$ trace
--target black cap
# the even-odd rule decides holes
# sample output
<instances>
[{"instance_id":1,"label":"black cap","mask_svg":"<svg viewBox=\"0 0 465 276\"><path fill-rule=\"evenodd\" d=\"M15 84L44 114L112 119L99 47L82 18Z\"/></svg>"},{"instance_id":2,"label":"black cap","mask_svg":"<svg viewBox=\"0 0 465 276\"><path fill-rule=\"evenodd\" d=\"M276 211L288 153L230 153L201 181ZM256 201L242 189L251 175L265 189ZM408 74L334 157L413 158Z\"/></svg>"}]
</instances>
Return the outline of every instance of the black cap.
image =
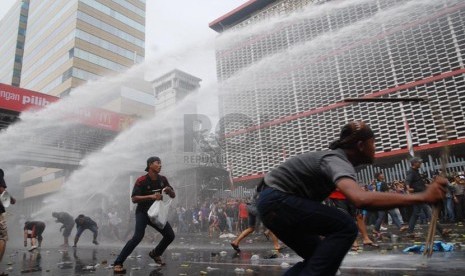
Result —
<instances>
[{"instance_id":1,"label":"black cap","mask_svg":"<svg viewBox=\"0 0 465 276\"><path fill-rule=\"evenodd\" d=\"M374 137L374 134L370 127L363 121L352 121L342 127L339 138L331 143L329 146L330 149L343 148L350 148L354 146L358 141L364 141Z\"/></svg>"},{"instance_id":2,"label":"black cap","mask_svg":"<svg viewBox=\"0 0 465 276\"><path fill-rule=\"evenodd\" d=\"M419 157L415 157L411 159L410 162L412 164L417 163L421 163L424 161Z\"/></svg>"},{"instance_id":3,"label":"black cap","mask_svg":"<svg viewBox=\"0 0 465 276\"><path fill-rule=\"evenodd\" d=\"M161 163L161 159L160 158L156 156L151 156L153 157L150 157L147 159L145 171L148 172L149 170L149 165L154 162L156 161L160 161Z\"/></svg>"}]
</instances>

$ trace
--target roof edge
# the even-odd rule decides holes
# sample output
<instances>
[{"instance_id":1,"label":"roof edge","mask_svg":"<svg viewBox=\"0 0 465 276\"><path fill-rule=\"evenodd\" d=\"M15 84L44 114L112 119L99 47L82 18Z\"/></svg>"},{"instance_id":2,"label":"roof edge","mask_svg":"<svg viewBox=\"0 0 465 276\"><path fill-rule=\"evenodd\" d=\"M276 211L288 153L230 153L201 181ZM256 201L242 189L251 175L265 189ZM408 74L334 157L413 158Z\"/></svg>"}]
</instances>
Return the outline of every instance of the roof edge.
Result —
<instances>
[{"instance_id":1,"label":"roof edge","mask_svg":"<svg viewBox=\"0 0 465 276\"><path fill-rule=\"evenodd\" d=\"M225 27L230 26L239 21L241 21L248 17L253 13L279 0L250 0L236 8L222 16L216 19L209 23L209 27L219 33L225 31Z\"/></svg>"}]
</instances>

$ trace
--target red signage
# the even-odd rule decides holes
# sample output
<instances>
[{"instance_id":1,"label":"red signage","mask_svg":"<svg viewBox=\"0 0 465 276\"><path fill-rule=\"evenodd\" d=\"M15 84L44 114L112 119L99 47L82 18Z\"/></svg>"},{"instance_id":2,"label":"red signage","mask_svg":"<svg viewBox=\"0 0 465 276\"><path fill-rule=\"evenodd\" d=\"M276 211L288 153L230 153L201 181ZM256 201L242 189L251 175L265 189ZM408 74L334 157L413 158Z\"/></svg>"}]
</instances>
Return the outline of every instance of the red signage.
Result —
<instances>
[{"instance_id":1,"label":"red signage","mask_svg":"<svg viewBox=\"0 0 465 276\"><path fill-rule=\"evenodd\" d=\"M49 95L40 93L33 91L12 86L0 83L0 108L20 112L36 108L40 108L44 107L49 104L60 99L54 96Z\"/></svg>"},{"instance_id":2,"label":"red signage","mask_svg":"<svg viewBox=\"0 0 465 276\"><path fill-rule=\"evenodd\" d=\"M51 103L58 101L60 98L53 96L0 83L0 108L13 111L20 112L33 109L39 109L44 107ZM80 123L99 128L114 131L120 131L128 126L133 122L133 118L129 116L106 110L95 108L82 108L72 114L78 119Z\"/></svg>"},{"instance_id":3,"label":"red signage","mask_svg":"<svg viewBox=\"0 0 465 276\"><path fill-rule=\"evenodd\" d=\"M82 108L74 113L75 117L81 123L90 126L113 131L120 131L128 127L132 123L134 119L132 117L125 115L102 109L94 108Z\"/></svg>"}]
</instances>

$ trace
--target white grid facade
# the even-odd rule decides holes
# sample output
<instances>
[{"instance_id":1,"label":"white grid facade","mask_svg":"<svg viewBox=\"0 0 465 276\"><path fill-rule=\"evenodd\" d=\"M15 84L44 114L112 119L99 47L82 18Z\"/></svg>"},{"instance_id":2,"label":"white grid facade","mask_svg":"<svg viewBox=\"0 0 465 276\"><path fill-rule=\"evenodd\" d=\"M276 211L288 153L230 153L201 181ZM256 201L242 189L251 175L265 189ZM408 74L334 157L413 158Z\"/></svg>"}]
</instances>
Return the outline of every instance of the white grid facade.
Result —
<instances>
[{"instance_id":1,"label":"white grid facade","mask_svg":"<svg viewBox=\"0 0 465 276\"><path fill-rule=\"evenodd\" d=\"M465 2L440 0L428 4L412 5L414 1L394 0L361 1L342 9L324 9L321 1L299 0L282 0L254 13L246 20L230 28L242 30L264 19L271 20L276 16L304 9L304 14L314 8L322 11L319 16L296 16L269 29L237 40L217 49L217 74L222 83L220 105L222 116L227 118L222 131L225 135L225 163L231 167L235 178L257 175L267 171L289 157L304 152L325 149L346 122L356 119L367 120L377 135L377 152L395 151L407 147L400 103L381 104L373 103L334 105L344 99L367 96L402 97L423 97L429 99L428 103L403 104L403 108L413 135L413 146L425 145L446 140L465 138L465 65Z\"/></svg>"}]
</instances>

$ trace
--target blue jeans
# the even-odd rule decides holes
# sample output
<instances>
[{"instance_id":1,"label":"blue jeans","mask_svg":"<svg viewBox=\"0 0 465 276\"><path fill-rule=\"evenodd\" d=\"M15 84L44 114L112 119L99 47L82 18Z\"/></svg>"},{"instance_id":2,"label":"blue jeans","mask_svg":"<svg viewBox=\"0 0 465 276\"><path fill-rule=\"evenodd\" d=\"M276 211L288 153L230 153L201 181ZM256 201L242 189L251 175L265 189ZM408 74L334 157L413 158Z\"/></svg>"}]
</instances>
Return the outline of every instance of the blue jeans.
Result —
<instances>
[{"instance_id":1,"label":"blue jeans","mask_svg":"<svg viewBox=\"0 0 465 276\"><path fill-rule=\"evenodd\" d=\"M395 211L395 209L392 209L385 211L386 210L378 211L378 217L375 224L375 229L376 231L380 231L380 229L382 222L383 222L387 212L391 217L394 224L400 229L402 225Z\"/></svg>"},{"instance_id":2,"label":"blue jeans","mask_svg":"<svg viewBox=\"0 0 465 276\"><path fill-rule=\"evenodd\" d=\"M174 232L170 224L167 222L164 228L160 229L151 222L146 212L136 212L135 217L136 222L134 235L126 244L117 258L114 263L116 265L122 265L126 259L132 252L135 248L142 240L145 234L145 230L148 224L155 229L161 234L163 238L152 252L156 256L161 256L168 246L174 240L175 236Z\"/></svg>"},{"instance_id":3,"label":"blue jeans","mask_svg":"<svg viewBox=\"0 0 465 276\"><path fill-rule=\"evenodd\" d=\"M267 188L260 193L257 205L259 214L265 226L269 229L282 241L305 260L298 263L288 270L285 275L335 275L344 257L351 247L358 234L358 230L354 218L335 208L324 205L322 203L305 198L286 193L271 188ZM323 240L320 236L324 236Z\"/></svg>"},{"instance_id":4,"label":"blue jeans","mask_svg":"<svg viewBox=\"0 0 465 276\"><path fill-rule=\"evenodd\" d=\"M88 227L77 227L77 232L75 237L78 239L80 237L84 230L89 229L92 233L93 231L93 240L96 240L98 235L98 227L96 225L92 225Z\"/></svg>"},{"instance_id":5,"label":"blue jeans","mask_svg":"<svg viewBox=\"0 0 465 276\"><path fill-rule=\"evenodd\" d=\"M455 220L455 214L453 198L449 197L445 198L447 199L444 199L444 212L445 210L444 220L448 220L452 222L456 221Z\"/></svg>"}]
</instances>

